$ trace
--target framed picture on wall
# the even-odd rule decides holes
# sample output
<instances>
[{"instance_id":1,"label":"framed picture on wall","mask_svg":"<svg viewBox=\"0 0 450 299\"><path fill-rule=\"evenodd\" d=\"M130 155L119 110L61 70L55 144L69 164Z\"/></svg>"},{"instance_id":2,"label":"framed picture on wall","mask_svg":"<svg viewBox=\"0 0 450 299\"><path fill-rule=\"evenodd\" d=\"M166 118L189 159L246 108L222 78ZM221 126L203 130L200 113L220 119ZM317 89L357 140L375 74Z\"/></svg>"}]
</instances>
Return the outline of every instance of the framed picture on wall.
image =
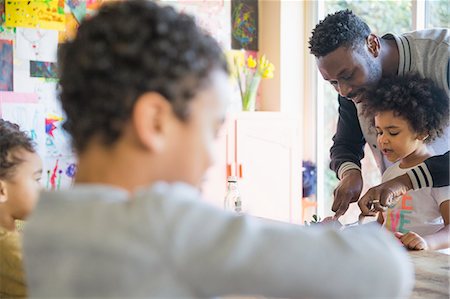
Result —
<instances>
[{"instance_id":1,"label":"framed picture on wall","mask_svg":"<svg viewBox=\"0 0 450 299\"><path fill-rule=\"evenodd\" d=\"M232 49L243 49L247 50L258 51L258 0L232 0L231 5L231 27Z\"/></svg>"}]
</instances>

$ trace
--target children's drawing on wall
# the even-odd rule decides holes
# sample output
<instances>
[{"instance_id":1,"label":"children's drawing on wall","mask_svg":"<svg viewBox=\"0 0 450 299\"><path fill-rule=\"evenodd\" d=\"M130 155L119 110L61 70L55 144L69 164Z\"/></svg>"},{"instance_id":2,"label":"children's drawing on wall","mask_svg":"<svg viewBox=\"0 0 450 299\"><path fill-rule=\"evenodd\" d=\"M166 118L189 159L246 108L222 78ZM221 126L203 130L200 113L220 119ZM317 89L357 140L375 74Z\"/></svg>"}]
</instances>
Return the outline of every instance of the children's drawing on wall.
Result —
<instances>
[{"instance_id":1,"label":"children's drawing on wall","mask_svg":"<svg viewBox=\"0 0 450 299\"><path fill-rule=\"evenodd\" d=\"M78 0L68 0L67 3L68 7L69 5L70 10L78 23L79 23L83 20L86 15L87 4L86 1ZM67 18L66 21L67 23Z\"/></svg>"},{"instance_id":2,"label":"children's drawing on wall","mask_svg":"<svg viewBox=\"0 0 450 299\"><path fill-rule=\"evenodd\" d=\"M5 21L5 5L4 0L0 0L0 26L4 26L3 25Z\"/></svg>"},{"instance_id":3,"label":"children's drawing on wall","mask_svg":"<svg viewBox=\"0 0 450 299\"><path fill-rule=\"evenodd\" d=\"M258 50L258 0L232 0L231 5L231 21L232 49L242 49L256 51Z\"/></svg>"},{"instance_id":4,"label":"children's drawing on wall","mask_svg":"<svg viewBox=\"0 0 450 299\"><path fill-rule=\"evenodd\" d=\"M46 156L51 157L58 157L63 156L69 153L72 153L69 135L62 128L62 126L64 119L62 116L52 114L48 114L45 119L45 131L46 137L45 141L46 151Z\"/></svg>"},{"instance_id":5,"label":"children's drawing on wall","mask_svg":"<svg viewBox=\"0 0 450 299\"><path fill-rule=\"evenodd\" d=\"M56 62L57 58L58 31L52 30L37 29L23 28L18 27L16 30L16 47L17 57L21 59L40 61Z\"/></svg>"},{"instance_id":6,"label":"children's drawing on wall","mask_svg":"<svg viewBox=\"0 0 450 299\"><path fill-rule=\"evenodd\" d=\"M68 156L64 157L51 158L47 157L44 162L43 179L44 187L49 190L58 190L67 188L72 186L75 176L77 168L76 163L72 156Z\"/></svg>"},{"instance_id":7,"label":"children's drawing on wall","mask_svg":"<svg viewBox=\"0 0 450 299\"><path fill-rule=\"evenodd\" d=\"M30 76L32 77L45 78L51 78L56 79L57 77L56 63L39 61L30 61Z\"/></svg>"},{"instance_id":8,"label":"children's drawing on wall","mask_svg":"<svg viewBox=\"0 0 450 299\"><path fill-rule=\"evenodd\" d=\"M4 92L0 92L0 116L4 119L18 124L22 130L28 133L30 137L37 145L37 150L40 155L44 154L45 133L43 125L44 119L43 107L38 102L37 95L30 93Z\"/></svg>"},{"instance_id":9,"label":"children's drawing on wall","mask_svg":"<svg viewBox=\"0 0 450 299\"><path fill-rule=\"evenodd\" d=\"M190 0L176 1L166 0L165 2L175 8L179 11L193 16L197 24L205 30L219 42L223 49L229 49L231 40L230 35L231 29L229 25L230 21L230 2L222 0L210 1L212 0Z\"/></svg>"},{"instance_id":10,"label":"children's drawing on wall","mask_svg":"<svg viewBox=\"0 0 450 299\"><path fill-rule=\"evenodd\" d=\"M13 91L13 51L12 40L0 40L0 91Z\"/></svg>"},{"instance_id":11,"label":"children's drawing on wall","mask_svg":"<svg viewBox=\"0 0 450 299\"><path fill-rule=\"evenodd\" d=\"M5 25L9 27L16 27L35 28L57 30L64 30L65 24L64 1L55 0L35 1L11 1L7 0L5 7Z\"/></svg>"}]
</instances>

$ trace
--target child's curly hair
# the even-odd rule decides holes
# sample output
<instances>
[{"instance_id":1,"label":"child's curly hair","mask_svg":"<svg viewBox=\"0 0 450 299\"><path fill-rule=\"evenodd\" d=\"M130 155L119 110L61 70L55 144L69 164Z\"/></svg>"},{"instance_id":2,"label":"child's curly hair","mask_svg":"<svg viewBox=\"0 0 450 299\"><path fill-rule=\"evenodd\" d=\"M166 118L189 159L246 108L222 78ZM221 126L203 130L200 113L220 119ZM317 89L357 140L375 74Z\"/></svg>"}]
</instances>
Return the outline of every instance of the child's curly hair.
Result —
<instances>
[{"instance_id":1,"label":"child's curly hair","mask_svg":"<svg viewBox=\"0 0 450 299\"><path fill-rule=\"evenodd\" d=\"M416 74L409 74L402 76L393 76L381 79L376 87L366 93L366 101L363 102L363 114L368 117L371 117L374 126L374 117L378 112L393 111L394 115L401 117L407 121L411 127L416 133L430 135L424 142L429 142L437 137L441 136L444 130L449 125L449 98L445 91L437 86L431 79L422 78Z\"/></svg>"},{"instance_id":2,"label":"child's curly hair","mask_svg":"<svg viewBox=\"0 0 450 299\"><path fill-rule=\"evenodd\" d=\"M320 21L313 30L309 42L310 53L318 57L323 57L340 47L354 47L359 50L359 46L364 45L366 38L370 35L371 31L369 27L362 19L357 16L350 10L341 10L327 16L324 20Z\"/></svg>"},{"instance_id":3,"label":"child's curly hair","mask_svg":"<svg viewBox=\"0 0 450 299\"><path fill-rule=\"evenodd\" d=\"M176 116L183 121L189 117L188 103L205 85L212 71L217 70L228 72L225 56L215 40L197 27L192 17L177 12L171 7L163 7L153 2L130 0L130 1L106 3L100 10L97 15L83 21L74 40L62 45L59 52L59 66L62 108L66 111L67 120L63 126L71 135L75 149L81 153L93 136L99 137L104 144L111 144L119 138L125 123L130 117L135 102L142 94L153 91L162 95L170 102Z\"/></svg>"},{"instance_id":4,"label":"child's curly hair","mask_svg":"<svg viewBox=\"0 0 450 299\"><path fill-rule=\"evenodd\" d=\"M2 119L0 119L0 179L10 179L14 173L15 168L23 161L18 158L14 155L14 151L18 149L24 149L30 152L35 152L34 145L33 141L29 138L25 132L21 131L18 125Z\"/></svg>"}]
</instances>

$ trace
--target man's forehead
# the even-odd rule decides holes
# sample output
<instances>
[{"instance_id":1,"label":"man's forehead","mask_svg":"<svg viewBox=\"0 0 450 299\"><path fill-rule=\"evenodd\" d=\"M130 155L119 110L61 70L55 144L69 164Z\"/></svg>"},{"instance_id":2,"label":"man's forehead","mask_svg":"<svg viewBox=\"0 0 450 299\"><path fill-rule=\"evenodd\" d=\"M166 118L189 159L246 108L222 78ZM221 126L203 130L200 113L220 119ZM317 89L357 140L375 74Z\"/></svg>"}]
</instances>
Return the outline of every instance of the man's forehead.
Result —
<instances>
[{"instance_id":1,"label":"man's forehead","mask_svg":"<svg viewBox=\"0 0 450 299\"><path fill-rule=\"evenodd\" d=\"M352 49L341 47L324 56L316 58L316 63L322 75L325 79L335 77L342 72L351 67L352 63Z\"/></svg>"}]
</instances>

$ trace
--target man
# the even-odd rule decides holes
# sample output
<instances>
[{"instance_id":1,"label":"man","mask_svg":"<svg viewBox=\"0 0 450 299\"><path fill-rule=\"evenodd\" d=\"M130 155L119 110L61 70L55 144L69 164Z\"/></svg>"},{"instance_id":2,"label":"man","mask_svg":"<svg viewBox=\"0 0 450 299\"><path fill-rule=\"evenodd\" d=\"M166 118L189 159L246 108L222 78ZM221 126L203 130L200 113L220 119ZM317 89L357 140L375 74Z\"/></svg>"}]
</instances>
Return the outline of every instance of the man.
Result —
<instances>
[{"instance_id":1,"label":"man","mask_svg":"<svg viewBox=\"0 0 450 299\"><path fill-rule=\"evenodd\" d=\"M450 34L448 29L435 29L412 32L401 35L387 34L380 38L371 32L369 26L349 10L342 10L328 16L316 26L309 41L311 53L316 56L316 62L319 70L325 80L332 84L339 94L339 118L336 133L333 138L334 143L331 149L331 161L330 166L341 180L334 192L334 201L332 207L337 219L346 212L350 203L358 201L363 185L360 160L364 157L364 146L366 142L369 144L381 173L390 165L376 145L376 132L370 129L370 120L360 115L361 103L364 99L363 95L383 77L398 74L415 73L433 80L449 94L449 55ZM412 188L449 186L449 128L447 128L443 136L431 144L431 151L435 156L410 170L404 175L371 189L361 198L359 205L363 215L372 215L371 208L380 211L400 195Z\"/></svg>"}]
</instances>

